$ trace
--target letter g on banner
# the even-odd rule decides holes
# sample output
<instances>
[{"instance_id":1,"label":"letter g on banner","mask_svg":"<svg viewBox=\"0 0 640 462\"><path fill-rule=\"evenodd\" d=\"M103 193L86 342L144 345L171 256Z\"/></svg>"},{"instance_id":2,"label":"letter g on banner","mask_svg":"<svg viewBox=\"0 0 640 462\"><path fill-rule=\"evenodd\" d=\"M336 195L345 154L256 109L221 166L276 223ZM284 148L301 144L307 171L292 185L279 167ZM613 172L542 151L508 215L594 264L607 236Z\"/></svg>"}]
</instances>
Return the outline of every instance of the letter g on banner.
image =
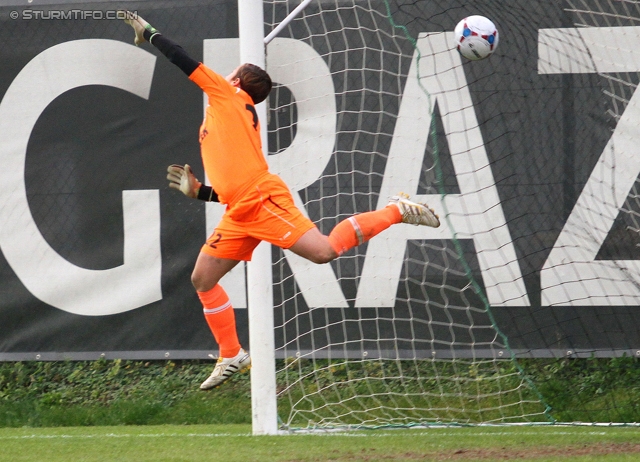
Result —
<instances>
[{"instance_id":1,"label":"letter g on banner","mask_svg":"<svg viewBox=\"0 0 640 462\"><path fill-rule=\"evenodd\" d=\"M124 90L148 100L156 58L150 53L118 41L98 39L90 39L63 43L50 48L39 54L24 67L11 84L0 104L0 131L3 135L0 148L0 248L9 264L20 280L32 294L43 302L70 313L92 316L113 314L131 310L161 299L160 207L158 190L123 191L124 265L104 270L82 269L60 256L46 241L38 229L28 205L25 181L25 163L29 138L40 115L53 100L68 90L85 85L106 85Z\"/></svg>"}]
</instances>

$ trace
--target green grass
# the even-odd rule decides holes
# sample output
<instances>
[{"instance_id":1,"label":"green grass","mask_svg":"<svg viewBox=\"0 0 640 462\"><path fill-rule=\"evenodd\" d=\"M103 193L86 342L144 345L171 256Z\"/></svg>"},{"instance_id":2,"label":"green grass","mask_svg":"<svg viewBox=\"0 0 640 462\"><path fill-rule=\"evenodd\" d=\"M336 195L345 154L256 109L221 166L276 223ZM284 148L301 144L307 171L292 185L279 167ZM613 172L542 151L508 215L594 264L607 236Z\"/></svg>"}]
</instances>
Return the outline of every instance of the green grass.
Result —
<instances>
[{"instance_id":1,"label":"green grass","mask_svg":"<svg viewBox=\"0 0 640 462\"><path fill-rule=\"evenodd\" d=\"M202 424L251 424L250 374L235 375L225 386L210 392L201 392L197 386L212 371L212 361L101 361L0 363L0 427L37 427L115 425ZM548 422L545 416L533 413L543 408L529 388L518 387L523 382L510 361L502 361L494 365L421 361L387 364L373 361L358 364L330 363L326 361L303 361L288 373L288 379L305 378L292 388L292 394L279 400L278 411L283 420L287 421L292 403L296 403L294 426L306 426L309 421L345 412L342 422L357 424L364 407L368 416L378 413L388 416L400 408L408 423L425 421L460 422L486 421L502 416L505 421L521 422L523 413L531 412L535 421ZM636 358L615 358L611 359L547 360L521 360L521 365L551 408L551 414L557 422L640 422L640 361ZM521 396L532 401L528 404L523 409L518 402ZM283 388L285 376L278 375L278 387ZM402 380L397 379L397 369L402 366ZM337 403L329 407L322 406L328 402ZM374 392L383 394L367 399ZM508 394L503 390L519 390ZM303 389L307 398L301 400Z\"/></svg>"},{"instance_id":2,"label":"green grass","mask_svg":"<svg viewBox=\"0 0 640 462\"><path fill-rule=\"evenodd\" d=\"M64 426L118 425L201 424L249 424L251 420L249 374L237 375L228 385L212 393L203 392L198 389L199 383L210 374L214 363L210 361L190 361L178 363L167 361L146 362L138 361L102 361L59 362L0 363L0 427L28 426L33 427Z\"/></svg>"},{"instance_id":3,"label":"green grass","mask_svg":"<svg viewBox=\"0 0 640 462\"><path fill-rule=\"evenodd\" d=\"M109 404L61 405L41 405L33 400L26 400L22 403L13 402L0 404L0 427L19 427L23 426L34 427L116 425L206 424L220 423L251 423L250 399L244 395L236 396L230 391L216 395L200 392L198 396L189 396L171 405L141 400L131 401L116 401Z\"/></svg>"},{"instance_id":4,"label":"green grass","mask_svg":"<svg viewBox=\"0 0 640 462\"><path fill-rule=\"evenodd\" d=\"M470 461L474 460L569 461L631 461L640 458L640 430L634 428L560 427L556 426L532 427L474 427L361 431L349 433L303 434L271 436L251 436L250 425L210 425L182 426L166 425L162 426L143 426L40 428L0 428L0 461L39 461L56 462L105 461L140 462L216 460L249 462L290 461L419 461L442 460Z\"/></svg>"}]
</instances>

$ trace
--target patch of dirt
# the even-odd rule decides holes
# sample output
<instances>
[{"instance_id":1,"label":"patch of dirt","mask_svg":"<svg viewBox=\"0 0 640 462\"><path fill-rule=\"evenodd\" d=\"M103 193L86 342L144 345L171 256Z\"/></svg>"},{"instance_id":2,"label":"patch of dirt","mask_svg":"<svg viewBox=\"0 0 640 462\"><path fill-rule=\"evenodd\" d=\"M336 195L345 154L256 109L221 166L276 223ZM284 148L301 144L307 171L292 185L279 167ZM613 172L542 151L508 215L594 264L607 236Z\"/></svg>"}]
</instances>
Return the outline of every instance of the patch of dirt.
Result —
<instances>
[{"instance_id":1,"label":"patch of dirt","mask_svg":"<svg viewBox=\"0 0 640 462\"><path fill-rule=\"evenodd\" d=\"M528 446L520 448L513 447L495 448L475 448L436 452L427 452L423 453L409 452L391 455L378 453L375 449L364 449L358 453L354 453L345 458L345 453L338 451L331 451L324 460L335 462L349 462L360 461L364 462L391 461L456 461L460 462L469 461L516 461L520 460L527 461L539 458L555 458L561 461L564 457L575 456L596 456L614 454L640 454L640 443L622 442L624 443L599 443L579 445L553 446Z\"/></svg>"},{"instance_id":2,"label":"patch of dirt","mask_svg":"<svg viewBox=\"0 0 640 462\"><path fill-rule=\"evenodd\" d=\"M444 452L425 456L440 460L462 461L467 460L490 460L494 461L513 460L529 460L539 458L557 457L559 459L570 456L595 456L613 454L640 454L640 443L599 443L580 445L554 446L538 446L518 448L492 448L484 449L480 448L466 449L462 449L452 452Z\"/></svg>"}]
</instances>

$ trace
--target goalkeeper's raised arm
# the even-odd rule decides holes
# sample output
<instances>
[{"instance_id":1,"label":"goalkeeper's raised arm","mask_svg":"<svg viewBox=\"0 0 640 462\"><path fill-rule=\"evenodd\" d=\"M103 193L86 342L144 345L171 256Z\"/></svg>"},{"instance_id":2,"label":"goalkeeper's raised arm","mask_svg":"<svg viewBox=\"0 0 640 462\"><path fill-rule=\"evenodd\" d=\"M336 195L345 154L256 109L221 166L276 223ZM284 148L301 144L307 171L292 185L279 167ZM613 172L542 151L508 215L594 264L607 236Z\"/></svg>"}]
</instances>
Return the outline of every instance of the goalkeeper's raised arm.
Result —
<instances>
[{"instance_id":1,"label":"goalkeeper's raised arm","mask_svg":"<svg viewBox=\"0 0 640 462\"><path fill-rule=\"evenodd\" d=\"M258 104L266 99L272 88L271 79L265 71L259 67L249 63L242 64L226 77L219 75L199 62L190 57L182 47L164 36L140 16L127 11L123 12L124 22L128 24L133 28L135 33L134 40L135 45L139 45L144 42L149 42L177 66L210 97L216 97L225 94L224 90L220 91L220 86L226 88L225 82L246 92L250 97L254 104ZM199 67L201 72L195 72Z\"/></svg>"},{"instance_id":2,"label":"goalkeeper's raised arm","mask_svg":"<svg viewBox=\"0 0 640 462\"><path fill-rule=\"evenodd\" d=\"M124 22L132 26L135 33L134 42L137 46L146 41L152 44L174 64L180 68L189 77L201 63L190 57L182 47L161 34L145 20L137 15L129 12L125 12L126 18Z\"/></svg>"}]
</instances>

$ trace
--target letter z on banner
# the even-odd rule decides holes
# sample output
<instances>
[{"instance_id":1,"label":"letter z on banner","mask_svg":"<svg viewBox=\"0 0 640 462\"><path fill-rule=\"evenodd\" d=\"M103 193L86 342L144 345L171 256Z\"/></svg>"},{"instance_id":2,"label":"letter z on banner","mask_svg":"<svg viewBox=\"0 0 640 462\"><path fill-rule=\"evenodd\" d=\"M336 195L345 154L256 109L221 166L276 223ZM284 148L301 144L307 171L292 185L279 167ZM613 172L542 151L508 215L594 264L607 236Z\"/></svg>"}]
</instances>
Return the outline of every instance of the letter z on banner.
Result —
<instances>
[{"instance_id":1,"label":"letter z on banner","mask_svg":"<svg viewBox=\"0 0 640 462\"><path fill-rule=\"evenodd\" d=\"M597 255L640 172L640 156L637 151L640 144L640 97L636 91L628 103L558 238L541 271L542 305L640 305L640 260L595 260ZM546 74L640 72L640 51L633 45L621 50L617 44L637 41L640 27L603 27L572 29L540 29L538 41L538 73Z\"/></svg>"}]
</instances>

